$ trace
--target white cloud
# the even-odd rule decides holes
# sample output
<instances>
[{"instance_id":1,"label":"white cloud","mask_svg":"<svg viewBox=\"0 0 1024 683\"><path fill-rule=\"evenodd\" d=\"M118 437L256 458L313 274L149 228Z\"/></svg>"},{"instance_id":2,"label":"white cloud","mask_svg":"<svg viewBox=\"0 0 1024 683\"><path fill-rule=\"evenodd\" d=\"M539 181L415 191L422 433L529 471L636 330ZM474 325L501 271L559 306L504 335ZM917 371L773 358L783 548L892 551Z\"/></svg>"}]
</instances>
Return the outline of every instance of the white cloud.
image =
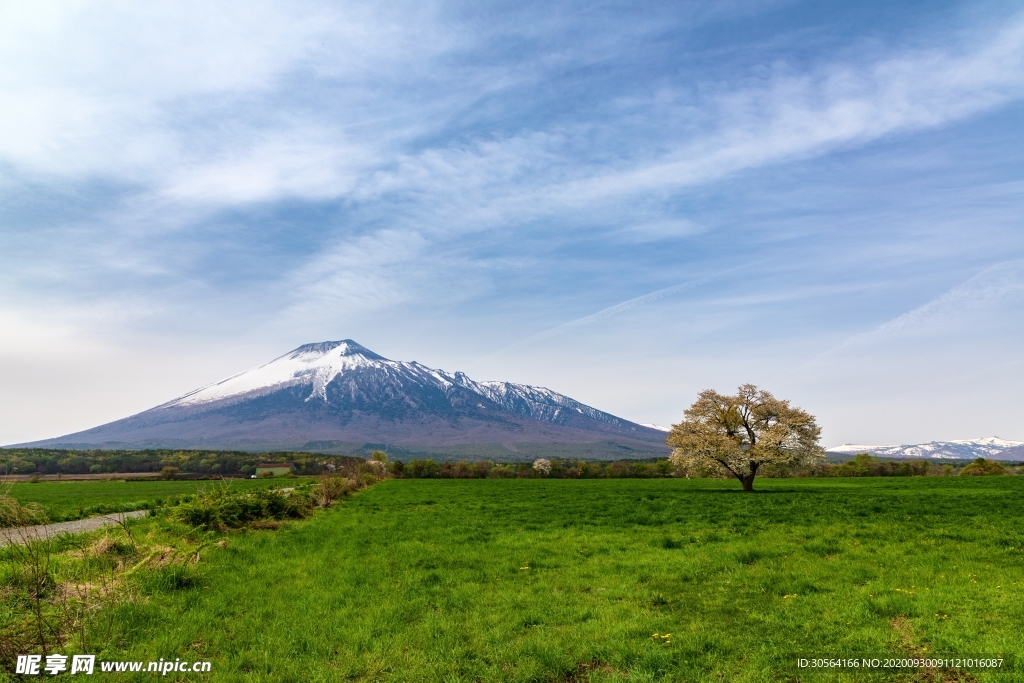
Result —
<instances>
[{"instance_id":1,"label":"white cloud","mask_svg":"<svg viewBox=\"0 0 1024 683\"><path fill-rule=\"evenodd\" d=\"M960 54L938 50L911 53L883 59L861 66L834 63L805 74L782 74L769 79L764 87L719 89L699 112L700 117L716 121L712 130L705 130L664 157L621 170L568 184L560 193L567 202L590 202L601 198L704 183L735 172L772 163L824 153L840 147L868 142L896 132L918 130L952 122L1024 96L1024 17L1017 16L994 35L976 35L973 48Z\"/></svg>"},{"instance_id":2,"label":"white cloud","mask_svg":"<svg viewBox=\"0 0 1024 683\"><path fill-rule=\"evenodd\" d=\"M411 54L445 48L443 36L428 36L432 22L414 23L415 18L429 19L430 9L349 5L343 8L325 3L256 1L252 2L143 4L120 1L5 3L0 8L0 113L0 158L26 174L77 178L102 177L120 181L181 188L180 174L197 165L230 174L238 169L231 162L252 155L250 138L279 138L278 147L257 144L255 156L280 168L263 172L269 177L246 190L223 180L211 184L211 191L219 186L228 202L250 199L254 187L271 187L271 197L296 190L298 196L319 195L323 178L313 170L323 159L311 155L304 169L296 169L295 157L324 144L324 124L351 125L351 115L377 117L379 112L359 112L359 101L349 103L349 120L338 121L329 113L290 141L291 151L280 149L280 128L294 127L287 118L265 117L268 100L281 96L282 78L298 71L345 81L348 96L392 78ZM269 106L285 112L302 106L285 98Z\"/></svg>"},{"instance_id":3,"label":"white cloud","mask_svg":"<svg viewBox=\"0 0 1024 683\"><path fill-rule=\"evenodd\" d=\"M291 274L281 286L290 302L287 317L294 319L322 316L337 320L353 314L395 305L407 300L414 295L396 275L399 270L408 267L424 250L426 242L418 233L387 230L338 243L321 253L300 269Z\"/></svg>"},{"instance_id":4,"label":"white cloud","mask_svg":"<svg viewBox=\"0 0 1024 683\"><path fill-rule=\"evenodd\" d=\"M986 329L1020 322L1012 311L1024 306L1024 261L1016 260L998 263L985 269L961 284L920 306L878 326L872 330L852 336L841 344L819 355L813 362L818 362L844 353L899 340L930 340L936 335L950 335L965 334L971 337L984 337ZM941 349L941 346L924 343L924 349Z\"/></svg>"},{"instance_id":5,"label":"white cloud","mask_svg":"<svg viewBox=\"0 0 1024 683\"><path fill-rule=\"evenodd\" d=\"M311 200L331 199L351 192L375 159L373 151L357 144L346 143L325 131L319 135L309 129L274 135L271 139L259 140L248 149L232 150L231 155L208 161L195 166L186 165L176 169L163 193L166 199L220 205L271 201L282 198Z\"/></svg>"},{"instance_id":6,"label":"white cloud","mask_svg":"<svg viewBox=\"0 0 1024 683\"><path fill-rule=\"evenodd\" d=\"M609 102L547 99L548 91L630 63L619 58L660 25L636 23L579 39L562 35L575 17L546 13L544 26L486 26L441 15L444 5L282 3L265 0L219 3L40 2L0 4L0 172L0 191L38 202L25 227L13 221L0 228L4 307L0 347L17 354L58 347L91 330L116 338L128 329L144 334L212 335L203 321L223 321L221 329L287 328L289 335L316 335L385 313L458 303L505 286L509 309L529 312L495 321L487 333L501 344L553 323L567 298L585 307L592 283L607 292L629 280L668 284L685 278L654 242L702 233L704 221L687 219L689 190L747 171L947 125L1020 99L1024 91L1024 17L1011 17L998 30L966 32L958 47L939 31L932 50L848 49L841 57L814 52L804 68L780 62L759 81L738 70L715 81L699 67L635 84L595 79L595 88L610 87ZM888 386L927 377L926 362L945 362L964 378L994 368L973 360L1014 338L1005 334L991 344L968 343L972 326L997 326L1017 306L1012 282L986 305L998 268L978 282L843 347L841 369L820 374L823 383L853 380L868 392L867 376ZM688 359L723 372L698 346L727 346L742 312L775 307L794 291L823 301L820 270L753 288L749 296L689 310L685 326L700 333ZM947 259L959 236L927 244L928 225L902 240L875 239L874 254L889 248L905 264ZM570 264L546 285L540 281L576 256L615 267L569 283ZM790 341L815 325L792 307L793 319L767 325L765 335ZM815 257L834 266L844 259L818 243L785 253L799 270ZM267 230L258 222L294 198L300 206L332 201L337 213L270 215ZM709 263L739 262L741 249L709 238L703 245ZM572 329L652 300L642 297L549 330ZM494 312L467 308L435 327L471 327ZM960 206L939 218L959 229L975 211L959 192ZM749 230L793 229L792 211L779 210L777 222ZM657 359L651 372L632 389L663 381ZM714 215L739 223L747 217L726 207ZM235 256L240 246L252 246L253 264ZM281 224L296 220L295 246ZM57 218L47 201L70 207ZM592 357L579 357L583 377ZM312 244L322 245L297 266ZM1005 213L1019 215L1016 198ZM862 221L866 208L848 211ZM881 368L871 374L872 352ZM642 333L655 337L657 322Z\"/></svg>"},{"instance_id":7,"label":"white cloud","mask_svg":"<svg viewBox=\"0 0 1024 683\"><path fill-rule=\"evenodd\" d=\"M808 395L819 405L831 427L828 435L830 443L892 442L895 433L905 444L935 439L972 438L997 433L1008 438L1021 438L1015 413L1020 384L1024 379L1024 364L1019 360L1024 327L1024 261L1016 260L996 264L926 303L868 331L853 336L788 373L781 382Z\"/></svg>"},{"instance_id":8,"label":"white cloud","mask_svg":"<svg viewBox=\"0 0 1024 683\"><path fill-rule=\"evenodd\" d=\"M241 204L286 198L374 200L405 192L422 204L421 223L443 223L456 230L588 209L595 213L617 198L700 184L743 170L866 142L897 132L943 125L1024 95L1024 19L1016 16L995 35L977 35L970 49L917 51L860 64L831 64L800 73L781 68L763 84L700 84L696 101L677 108L640 110L633 124L653 130L670 123L661 151L617 149L600 160L578 157L590 136L620 124L597 119L572 127L546 124L512 135L483 136L474 142L445 139L419 150L410 149L416 139L438 133L459 110L481 96L531 79L511 65L451 68L438 58L480 46L456 24L441 24L433 8L301 5L268 2L179 5L40 3L4 5L0 13L0 99L0 157L22 172L38 175L102 176L147 186L158 195L203 204ZM287 84L297 75L326 90L323 98L295 102ZM672 115L693 120L683 128L659 118ZM403 102L395 93L416 93Z\"/></svg>"}]
</instances>

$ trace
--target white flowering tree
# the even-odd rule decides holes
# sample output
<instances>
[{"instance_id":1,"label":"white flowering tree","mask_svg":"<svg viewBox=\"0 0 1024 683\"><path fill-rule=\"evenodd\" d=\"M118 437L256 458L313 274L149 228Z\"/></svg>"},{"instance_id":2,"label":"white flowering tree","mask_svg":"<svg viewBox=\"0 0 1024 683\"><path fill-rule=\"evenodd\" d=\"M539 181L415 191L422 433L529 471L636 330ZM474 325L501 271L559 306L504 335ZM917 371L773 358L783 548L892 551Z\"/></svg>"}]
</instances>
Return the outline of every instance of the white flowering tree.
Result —
<instances>
[{"instance_id":1,"label":"white flowering tree","mask_svg":"<svg viewBox=\"0 0 1024 683\"><path fill-rule=\"evenodd\" d=\"M711 465L740 479L744 490L752 492L754 480L760 466L769 464L786 465L812 464L824 459L824 449L818 444L820 429L812 415L750 384L740 386L736 395L723 395L711 390L702 391L697 401L684 413L684 420L673 426L665 442L674 449L670 459L676 468L685 469Z\"/></svg>"},{"instance_id":2,"label":"white flowering tree","mask_svg":"<svg viewBox=\"0 0 1024 683\"><path fill-rule=\"evenodd\" d=\"M371 457L366 460L366 463L380 472L383 472L386 468L389 461L387 454L384 451L376 450L371 454Z\"/></svg>"},{"instance_id":3,"label":"white flowering tree","mask_svg":"<svg viewBox=\"0 0 1024 683\"><path fill-rule=\"evenodd\" d=\"M547 476L551 471L551 463L549 459L539 458L534 461L532 468L536 471L545 476Z\"/></svg>"}]
</instances>

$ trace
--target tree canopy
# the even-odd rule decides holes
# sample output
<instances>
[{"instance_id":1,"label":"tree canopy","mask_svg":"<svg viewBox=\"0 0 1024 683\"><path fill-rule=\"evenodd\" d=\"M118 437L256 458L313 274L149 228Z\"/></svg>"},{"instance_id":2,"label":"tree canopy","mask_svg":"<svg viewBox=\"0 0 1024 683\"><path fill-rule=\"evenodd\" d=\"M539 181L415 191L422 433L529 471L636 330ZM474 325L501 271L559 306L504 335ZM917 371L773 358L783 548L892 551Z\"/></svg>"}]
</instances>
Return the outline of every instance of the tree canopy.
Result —
<instances>
[{"instance_id":1,"label":"tree canopy","mask_svg":"<svg viewBox=\"0 0 1024 683\"><path fill-rule=\"evenodd\" d=\"M789 465L812 464L824 459L824 449L818 444L820 429L812 415L751 384L739 386L736 395L724 395L711 390L703 391L693 405L685 411L683 421L673 426L665 442L674 449L670 459L677 468L684 469L714 466L740 479L744 490L752 491L755 476L762 465Z\"/></svg>"}]
</instances>

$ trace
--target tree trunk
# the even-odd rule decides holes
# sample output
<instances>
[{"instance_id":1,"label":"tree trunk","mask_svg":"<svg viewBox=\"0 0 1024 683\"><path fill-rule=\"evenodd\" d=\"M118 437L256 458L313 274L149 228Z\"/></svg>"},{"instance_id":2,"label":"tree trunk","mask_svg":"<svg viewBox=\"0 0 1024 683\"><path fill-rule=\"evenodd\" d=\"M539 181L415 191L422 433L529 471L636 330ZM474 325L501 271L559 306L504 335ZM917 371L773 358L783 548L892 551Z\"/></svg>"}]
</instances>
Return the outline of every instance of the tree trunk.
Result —
<instances>
[{"instance_id":1,"label":"tree trunk","mask_svg":"<svg viewBox=\"0 0 1024 683\"><path fill-rule=\"evenodd\" d=\"M754 491L753 484L760 463L756 462L751 462L749 465L749 472L740 478L742 485L744 491Z\"/></svg>"}]
</instances>

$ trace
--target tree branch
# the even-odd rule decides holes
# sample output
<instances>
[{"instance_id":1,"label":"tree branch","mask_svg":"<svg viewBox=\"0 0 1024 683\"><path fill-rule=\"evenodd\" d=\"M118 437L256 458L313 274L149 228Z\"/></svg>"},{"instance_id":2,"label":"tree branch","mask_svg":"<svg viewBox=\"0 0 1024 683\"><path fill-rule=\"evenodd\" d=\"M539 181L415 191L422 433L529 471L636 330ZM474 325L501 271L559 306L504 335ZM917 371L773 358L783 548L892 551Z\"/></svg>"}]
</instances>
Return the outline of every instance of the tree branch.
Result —
<instances>
[{"instance_id":1,"label":"tree branch","mask_svg":"<svg viewBox=\"0 0 1024 683\"><path fill-rule=\"evenodd\" d=\"M742 480L741 475L737 474L726 462L717 458L713 458L726 469L735 477Z\"/></svg>"}]
</instances>

